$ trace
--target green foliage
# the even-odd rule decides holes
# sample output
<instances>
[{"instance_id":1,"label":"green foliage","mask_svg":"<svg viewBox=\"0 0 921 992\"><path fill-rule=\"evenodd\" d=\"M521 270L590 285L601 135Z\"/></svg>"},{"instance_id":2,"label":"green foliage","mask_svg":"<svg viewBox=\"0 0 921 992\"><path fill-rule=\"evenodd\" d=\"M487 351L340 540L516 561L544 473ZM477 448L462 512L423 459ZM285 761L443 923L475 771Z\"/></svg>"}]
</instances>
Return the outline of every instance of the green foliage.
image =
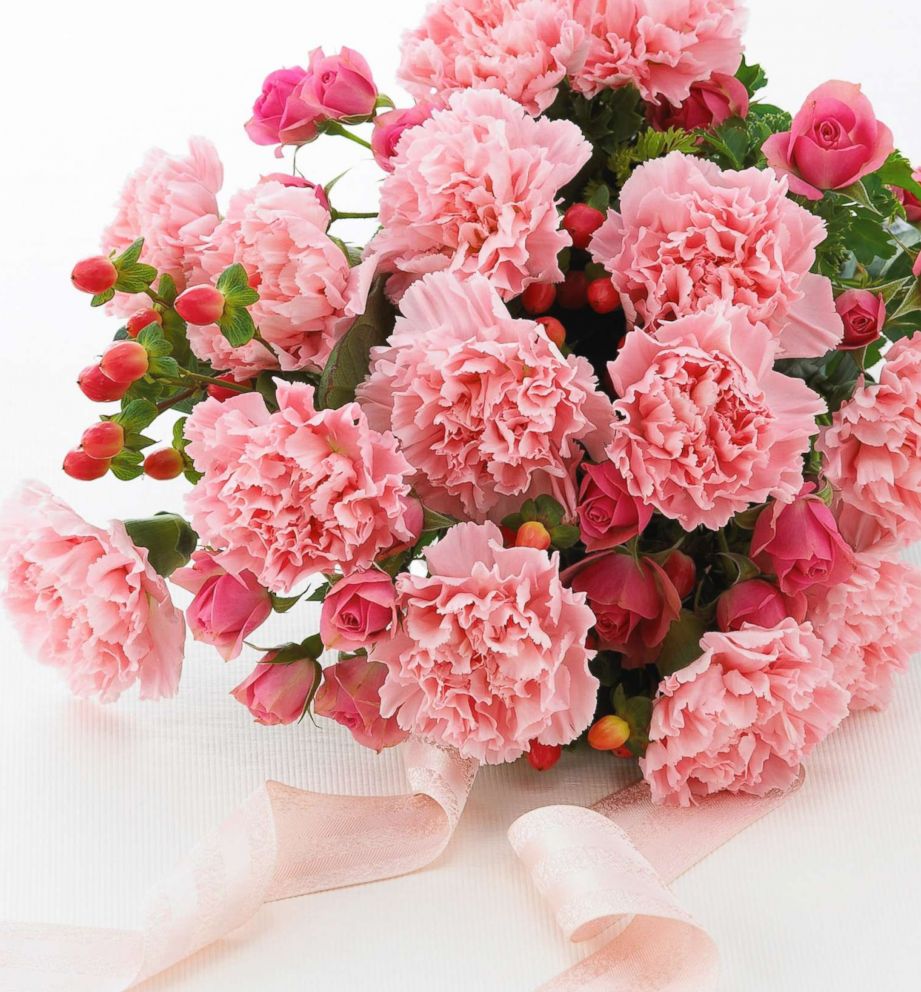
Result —
<instances>
[{"instance_id":1,"label":"green foliage","mask_svg":"<svg viewBox=\"0 0 921 992\"><path fill-rule=\"evenodd\" d=\"M216 287L224 296L224 310L218 323L221 333L232 347L242 347L256 336L257 329L247 308L259 300L259 293L250 286L247 272L241 264L237 263L227 268L217 280Z\"/></svg>"},{"instance_id":2,"label":"green foliage","mask_svg":"<svg viewBox=\"0 0 921 992\"><path fill-rule=\"evenodd\" d=\"M635 144L631 146L620 146L610 157L608 167L612 171L619 186L624 184L636 166L653 159L661 157L675 151L691 154L697 154L699 140L696 135L677 128L670 128L665 131L659 131L649 128L640 134Z\"/></svg>"},{"instance_id":3,"label":"green foliage","mask_svg":"<svg viewBox=\"0 0 921 992\"><path fill-rule=\"evenodd\" d=\"M144 242L144 238L139 238L123 252L112 260L118 272L118 278L114 287L115 291L132 294L145 292L157 276L157 271L154 267L139 262L140 257Z\"/></svg>"},{"instance_id":4,"label":"green foliage","mask_svg":"<svg viewBox=\"0 0 921 992\"><path fill-rule=\"evenodd\" d=\"M662 645L660 654L655 664L662 677L666 677L686 667L701 655L700 641L707 628L705 622L694 612L683 609L678 619L671 624Z\"/></svg>"},{"instance_id":5,"label":"green foliage","mask_svg":"<svg viewBox=\"0 0 921 992\"><path fill-rule=\"evenodd\" d=\"M125 448L112 459L110 466L110 470L115 477L122 481L130 481L143 475L143 455L138 451Z\"/></svg>"},{"instance_id":6,"label":"green foliage","mask_svg":"<svg viewBox=\"0 0 921 992\"><path fill-rule=\"evenodd\" d=\"M838 410L853 394L862 371L856 360L854 351L836 351L820 358L796 359L784 359L776 362L776 369L784 374L803 380L814 390L824 397L831 412Z\"/></svg>"},{"instance_id":7,"label":"green foliage","mask_svg":"<svg viewBox=\"0 0 921 992\"><path fill-rule=\"evenodd\" d=\"M722 167L737 170L752 167L763 167L765 163L762 148L765 142L772 134L788 130L791 123L790 115L772 104L751 104L748 116L744 119L733 117L714 129L702 130L695 133L706 156Z\"/></svg>"},{"instance_id":8,"label":"green foliage","mask_svg":"<svg viewBox=\"0 0 921 992\"><path fill-rule=\"evenodd\" d=\"M763 67L759 64L749 64L745 58L743 57L740 67L736 74L736 78L740 80L746 88L750 96L753 96L767 85L768 78Z\"/></svg>"},{"instance_id":9,"label":"green foliage","mask_svg":"<svg viewBox=\"0 0 921 992\"><path fill-rule=\"evenodd\" d=\"M899 151L895 151L875 175L882 184L894 186L908 191L921 199L921 185L913 176L914 170L909 160Z\"/></svg>"},{"instance_id":10,"label":"green foliage","mask_svg":"<svg viewBox=\"0 0 921 992\"><path fill-rule=\"evenodd\" d=\"M622 685L618 685L612 694L612 698L615 714L627 722L630 729L630 736L625 746L636 757L642 757L645 752L649 742L649 729L651 720L653 704L652 699L647 696L641 695L628 697Z\"/></svg>"}]
</instances>

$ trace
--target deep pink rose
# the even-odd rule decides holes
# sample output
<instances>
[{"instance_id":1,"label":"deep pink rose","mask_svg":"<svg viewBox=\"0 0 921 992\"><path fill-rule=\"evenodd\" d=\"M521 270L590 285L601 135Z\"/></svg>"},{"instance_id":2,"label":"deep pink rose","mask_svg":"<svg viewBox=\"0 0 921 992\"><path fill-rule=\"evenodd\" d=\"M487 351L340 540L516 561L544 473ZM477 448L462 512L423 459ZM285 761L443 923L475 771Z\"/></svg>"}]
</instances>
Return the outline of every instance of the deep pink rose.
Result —
<instances>
[{"instance_id":1,"label":"deep pink rose","mask_svg":"<svg viewBox=\"0 0 921 992\"><path fill-rule=\"evenodd\" d=\"M286 173L275 172L260 177L262 182L277 182L288 188L312 189L317 200L325 210L330 211L330 203L325 189L322 185L314 183L299 176Z\"/></svg>"},{"instance_id":2,"label":"deep pink rose","mask_svg":"<svg viewBox=\"0 0 921 992\"><path fill-rule=\"evenodd\" d=\"M677 107L665 102L658 106L650 105L647 109L648 119L654 128L661 131L678 128L688 131L719 126L731 117L747 118L750 103L747 88L734 76L722 73L715 73L708 80L692 85L689 98Z\"/></svg>"},{"instance_id":3,"label":"deep pink rose","mask_svg":"<svg viewBox=\"0 0 921 992\"><path fill-rule=\"evenodd\" d=\"M905 210L907 220L913 224L917 224L921 223L921 200L911 191L898 187L890 187L892 192L903 206ZM913 172L912 177L915 181L921 183L921 167Z\"/></svg>"},{"instance_id":4,"label":"deep pink rose","mask_svg":"<svg viewBox=\"0 0 921 992\"><path fill-rule=\"evenodd\" d=\"M639 534L646 528L653 514L653 508L642 500L631 495L619 470L610 461L598 465L588 464L584 466L584 476L580 489L577 511L582 539L589 551L607 550L623 544Z\"/></svg>"},{"instance_id":5,"label":"deep pink rose","mask_svg":"<svg viewBox=\"0 0 921 992\"><path fill-rule=\"evenodd\" d=\"M235 658L241 653L244 640L272 614L272 604L270 596L251 571L243 570L236 575L230 575L218 564L210 552L199 551L194 554L190 566L175 571L171 578L174 583L194 594L195 598L186 612L186 620L194 638L215 647L226 661Z\"/></svg>"},{"instance_id":6,"label":"deep pink rose","mask_svg":"<svg viewBox=\"0 0 921 992\"><path fill-rule=\"evenodd\" d=\"M821 199L825 190L841 189L878 170L885 162L894 149L893 137L890 129L876 119L871 103L856 84L831 80L813 91L793 120L790 131L773 135L764 143L763 150L769 164L778 172L788 176L791 192L816 200Z\"/></svg>"},{"instance_id":7,"label":"deep pink rose","mask_svg":"<svg viewBox=\"0 0 921 992\"><path fill-rule=\"evenodd\" d=\"M324 668L323 683L315 698L314 710L317 715L332 719L348 728L358 744L379 751L402 743L410 735L399 727L395 717L383 718L380 712L380 690L387 674L387 666L378 662L369 662L363 657L355 657Z\"/></svg>"},{"instance_id":8,"label":"deep pink rose","mask_svg":"<svg viewBox=\"0 0 921 992\"><path fill-rule=\"evenodd\" d=\"M654 660L671 624L681 613L681 600L665 570L648 557L636 561L631 555L614 552L589 558L563 576L574 591L586 593L588 606L596 617L595 629L602 647L623 653L625 667L639 667Z\"/></svg>"},{"instance_id":9,"label":"deep pink rose","mask_svg":"<svg viewBox=\"0 0 921 992\"><path fill-rule=\"evenodd\" d=\"M244 127L251 140L260 145L287 143L282 134L285 124L287 102L294 90L306 75L306 71L300 67L296 66L273 71L265 78L261 92L253 106L253 115Z\"/></svg>"},{"instance_id":10,"label":"deep pink rose","mask_svg":"<svg viewBox=\"0 0 921 992\"><path fill-rule=\"evenodd\" d=\"M396 594L392 578L382 571L371 569L366 571L356 572L339 580L327 595L323 603L320 621L320 635L326 647L337 651L350 652L371 646L396 620Z\"/></svg>"},{"instance_id":11,"label":"deep pink rose","mask_svg":"<svg viewBox=\"0 0 921 992\"><path fill-rule=\"evenodd\" d=\"M319 668L312 659L307 658L287 663L272 663L275 652L270 652L265 656L266 661L257 665L253 671L245 680L232 690L232 696L248 708L257 722L264 725L292 724L303 716Z\"/></svg>"},{"instance_id":12,"label":"deep pink rose","mask_svg":"<svg viewBox=\"0 0 921 992\"><path fill-rule=\"evenodd\" d=\"M751 557L766 573L775 574L782 592L790 597L816 586L832 586L847 580L854 570L854 553L841 536L834 515L821 499L805 490L789 505L773 501L758 517L752 538Z\"/></svg>"},{"instance_id":13,"label":"deep pink rose","mask_svg":"<svg viewBox=\"0 0 921 992\"><path fill-rule=\"evenodd\" d=\"M382 169L388 172L393 172L392 160L400 139L406 130L421 124L430 117L434 107L429 102L421 102L408 109L393 109L375 117L371 143L375 159Z\"/></svg>"},{"instance_id":14,"label":"deep pink rose","mask_svg":"<svg viewBox=\"0 0 921 992\"><path fill-rule=\"evenodd\" d=\"M739 583L722 594L717 602L717 621L720 629L724 632L738 631L746 624L767 628L777 627L791 615L798 623L805 619L806 603L804 595L787 599L776 585L762 579L754 579Z\"/></svg>"},{"instance_id":15,"label":"deep pink rose","mask_svg":"<svg viewBox=\"0 0 921 992\"><path fill-rule=\"evenodd\" d=\"M845 330L844 338L839 346L839 350L855 350L864 348L880 338L887 316L884 294L876 294L870 291L857 289L844 292L836 299L836 308L843 321Z\"/></svg>"}]
</instances>

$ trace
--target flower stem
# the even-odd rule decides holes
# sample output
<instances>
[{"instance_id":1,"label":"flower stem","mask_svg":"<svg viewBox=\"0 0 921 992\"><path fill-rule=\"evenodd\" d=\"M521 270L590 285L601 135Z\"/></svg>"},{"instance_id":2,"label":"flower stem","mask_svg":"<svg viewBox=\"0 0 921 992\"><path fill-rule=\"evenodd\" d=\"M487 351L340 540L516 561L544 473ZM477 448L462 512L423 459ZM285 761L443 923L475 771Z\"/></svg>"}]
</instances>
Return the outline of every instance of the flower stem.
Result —
<instances>
[{"instance_id":1,"label":"flower stem","mask_svg":"<svg viewBox=\"0 0 921 992\"><path fill-rule=\"evenodd\" d=\"M338 220L353 219L375 219L379 217L379 212L349 212L332 209L331 220L334 222Z\"/></svg>"},{"instance_id":2,"label":"flower stem","mask_svg":"<svg viewBox=\"0 0 921 992\"><path fill-rule=\"evenodd\" d=\"M341 124L335 121L327 121L323 129L327 134L338 135L343 137L371 151L372 146L368 141L349 131Z\"/></svg>"},{"instance_id":3,"label":"flower stem","mask_svg":"<svg viewBox=\"0 0 921 992\"><path fill-rule=\"evenodd\" d=\"M202 390L203 387L190 387L175 394L174 396L162 401L156 405L158 413L162 413L183 402Z\"/></svg>"}]
</instances>

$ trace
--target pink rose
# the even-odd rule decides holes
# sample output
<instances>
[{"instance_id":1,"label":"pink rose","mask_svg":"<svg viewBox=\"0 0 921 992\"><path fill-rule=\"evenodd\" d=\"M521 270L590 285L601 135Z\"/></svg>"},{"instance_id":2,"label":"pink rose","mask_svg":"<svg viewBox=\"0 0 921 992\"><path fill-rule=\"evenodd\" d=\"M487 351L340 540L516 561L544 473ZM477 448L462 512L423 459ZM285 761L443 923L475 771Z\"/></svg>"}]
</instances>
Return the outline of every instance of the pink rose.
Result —
<instances>
[{"instance_id":1,"label":"pink rose","mask_svg":"<svg viewBox=\"0 0 921 992\"><path fill-rule=\"evenodd\" d=\"M323 186L305 179L300 176L277 172L261 176L261 182L276 182L287 188L311 189L320 204L328 213L331 209L329 199Z\"/></svg>"},{"instance_id":2,"label":"pink rose","mask_svg":"<svg viewBox=\"0 0 921 992\"><path fill-rule=\"evenodd\" d=\"M191 565L173 572L172 582L196 596L186 612L186 619L194 638L217 648L224 660L231 660L240 654L245 639L272 614L271 597L249 570L243 570L237 575L230 575L216 562L213 553L201 550L193 555Z\"/></svg>"},{"instance_id":3,"label":"pink rose","mask_svg":"<svg viewBox=\"0 0 921 992\"><path fill-rule=\"evenodd\" d=\"M303 68L296 66L292 68L284 68L273 71L264 80L261 93L253 105L253 115L244 127L252 142L262 145L289 143L290 134L282 136L286 128L286 111L289 98L307 73Z\"/></svg>"},{"instance_id":4,"label":"pink rose","mask_svg":"<svg viewBox=\"0 0 921 992\"><path fill-rule=\"evenodd\" d=\"M890 187L892 192L903 206L905 210L908 223L917 224L921 223L921 200L911 191L897 187ZM917 182L921 183L921 167L912 173L912 178Z\"/></svg>"},{"instance_id":5,"label":"pink rose","mask_svg":"<svg viewBox=\"0 0 921 992\"><path fill-rule=\"evenodd\" d=\"M739 583L722 594L717 601L717 620L720 630L727 632L740 630L745 624L766 628L776 627L785 619L792 616L800 623L805 617L805 598L801 596L789 601L775 585L762 579L754 579Z\"/></svg>"},{"instance_id":6,"label":"pink rose","mask_svg":"<svg viewBox=\"0 0 921 992\"><path fill-rule=\"evenodd\" d=\"M871 104L858 85L831 80L814 90L794 118L790 131L773 135L764 143L763 150L769 165L789 178L791 192L816 200L821 199L825 190L841 189L880 169L894 149L893 136L889 128L877 120Z\"/></svg>"},{"instance_id":7,"label":"pink rose","mask_svg":"<svg viewBox=\"0 0 921 992\"><path fill-rule=\"evenodd\" d=\"M664 131L674 127L688 131L719 126L731 117L745 118L748 114L750 101L747 89L735 76L715 72L708 80L696 83L691 87L690 96L678 108L664 101L658 106L650 105L647 109L648 119L655 129Z\"/></svg>"},{"instance_id":8,"label":"pink rose","mask_svg":"<svg viewBox=\"0 0 921 992\"><path fill-rule=\"evenodd\" d=\"M406 130L421 124L431 116L433 105L425 101L407 109L394 109L378 115L374 118L374 127L371 140L372 148L375 159L382 169L391 173L394 167L392 161L401 137Z\"/></svg>"},{"instance_id":9,"label":"pink rose","mask_svg":"<svg viewBox=\"0 0 921 992\"><path fill-rule=\"evenodd\" d=\"M315 697L314 710L316 715L332 719L348 728L356 742L378 752L401 743L410 735L401 729L393 715L385 719L381 714L381 687L387 675L387 667L379 662L368 661L363 657L354 657L327 667L323 672L323 682Z\"/></svg>"},{"instance_id":10,"label":"pink rose","mask_svg":"<svg viewBox=\"0 0 921 992\"><path fill-rule=\"evenodd\" d=\"M843 321L845 331L843 341L838 346L838 350L857 350L866 347L879 339L887 318L885 299L882 293L876 294L870 291L853 289L845 292L836 299L836 308Z\"/></svg>"},{"instance_id":11,"label":"pink rose","mask_svg":"<svg viewBox=\"0 0 921 992\"><path fill-rule=\"evenodd\" d=\"M688 555L676 549L670 553L663 563L663 569L671 581L680 599L685 600L694 590L697 579L697 569L694 560Z\"/></svg>"},{"instance_id":12,"label":"pink rose","mask_svg":"<svg viewBox=\"0 0 921 992\"><path fill-rule=\"evenodd\" d=\"M369 647L392 626L396 619L396 593L391 577L384 572L373 569L354 573L337 581L324 600L320 620L320 634L325 646L336 651L349 652Z\"/></svg>"},{"instance_id":13,"label":"pink rose","mask_svg":"<svg viewBox=\"0 0 921 992\"><path fill-rule=\"evenodd\" d=\"M581 535L587 549L591 552L611 549L625 543L643 532L651 519L654 509L642 500L631 495L621 474L612 463L606 462L598 465L590 464L583 465L584 475L581 485L577 510Z\"/></svg>"},{"instance_id":14,"label":"pink rose","mask_svg":"<svg viewBox=\"0 0 921 992\"><path fill-rule=\"evenodd\" d=\"M318 674L318 664L312 659L306 658L289 662L273 663L276 652L269 652L265 657L265 661L257 665L251 674L231 692L235 699L248 708L257 722L268 726L295 723L304 715L311 692Z\"/></svg>"}]
</instances>

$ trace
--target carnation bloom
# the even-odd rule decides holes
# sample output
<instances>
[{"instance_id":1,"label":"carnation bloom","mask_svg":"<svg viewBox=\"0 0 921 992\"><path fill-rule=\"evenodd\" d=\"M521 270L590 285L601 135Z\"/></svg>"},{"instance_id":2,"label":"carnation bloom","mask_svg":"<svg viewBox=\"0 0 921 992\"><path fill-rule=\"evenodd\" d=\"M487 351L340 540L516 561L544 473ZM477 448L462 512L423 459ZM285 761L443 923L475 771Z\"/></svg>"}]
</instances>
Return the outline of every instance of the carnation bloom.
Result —
<instances>
[{"instance_id":1,"label":"carnation bloom","mask_svg":"<svg viewBox=\"0 0 921 992\"><path fill-rule=\"evenodd\" d=\"M214 145L202 138L192 138L189 143L189 156L176 158L159 149L151 149L139 169L128 178L122 190L115 218L103 233L101 243L104 251L122 251L139 238L144 237L142 261L171 276L180 292L201 278L198 260L203 242L219 222L217 196L223 181L223 168ZM146 296L118 294L111 307L120 316L127 316L149 302Z\"/></svg>"},{"instance_id":2,"label":"carnation bloom","mask_svg":"<svg viewBox=\"0 0 921 992\"><path fill-rule=\"evenodd\" d=\"M561 229L556 196L590 158L591 148L576 125L564 120L531 119L520 105L495 90L469 90L453 94L446 109L436 111L429 120L403 133L392 162L395 171L381 185L380 232L367 247L362 284L367 285L374 270L395 273L388 288L397 299L410 282L428 272L448 269L464 276L479 272L488 277L505 300L518 296L531 281L559 282L563 278L556 256L572 242Z\"/></svg>"},{"instance_id":3,"label":"carnation bloom","mask_svg":"<svg viewBox=\"0 0 921 992\"><path fill-rule=\"evenodd\" d=\"M655 337L639 329L629 333L622 351L608 369L616 392L614 436L607 453L625 479L629 492L690 530L702 525L714 530L725 525L735 513L773 497L782 502L791 502L803 486L803 457L816 430L815 417L825 411L824 401L802 381L774 372L770 332L763 324L752 325L744 309L717 302L706 310L660 326Z\"/></svg>"},{"instance_id":4,"label":"carnation bloom","mask_svg":"<svg viewBox=\"0 0 921 992\"><path fill-rule=\"evenodd\" d=\"M738 632L709 632L701 639L702 657L662 682L654 706L649 733L650 743L640 764L655 802L688 806L697 798L723 791L763 796L773 790L790 788L797 778L802 761L846 716L848 695L835 681L835 671L811 625L788 619L769 629L745 623Z\"/></svg>"},{"instance_id":5,"label":"carnation bloom","mask_svg":"<svg viewBox=\"0 0 921 992\"><path fill-rule=\"evenodd\" d=\"M231 370L242 380L270 367L288 371L306 368L321 369L341 331L351 267L341 248L326 234L330 214L313 189L292 187L270 179L232 197L227 213L210 238L200 260L206 274L214 280L231 264L242 263L261 298L249 309L263 338L273 347L274 355L262 344L254 340L240 348L231 348L216 326L189 327L189 341L196 355L221 370Z\"/></svg>"},{"instance_id":6,"label":"carnation bloom","mask_svg":"<svg viewBox=\"0 0 921 992\"><path fill-rule=\"evenodd\" d=\"M113 701L138 681L141 699L155 699L176 694L182 665L185 628L181 612L173 606L164 581L147 562L147 552L134 546L122 523L114 520L107 531L90 525L44 487L34 484L25 486L6 507L0 527L0 565L5 581L3 600L24 643L42 663L57 667L73 693L82 697L96 696L103 702Z\"/></svg>"},{"instance_id":7,"label":"carnation bloom","mask_svg":"<svg viewBox=\"0 0 921 992\"><path fill-rule=\"evenodd\" d=\"M377 646L372 656L389 669L381 691L381 715L395 717L404 730L458 749L462 755L493 764L514 760L526 751L532 739L549 745L569 743L587 728L595 711L598 680L589 672L586 637L595 620L583 597L563 587L558 570L558 557L532 548L504 549L500 530L493 523L454 525L439 543L425 550L430 577L402 573L396 580L403 627Z\"/></svg>"},{"instance_id":8,"label":"carnation bloom","mask_svg":"<svg viewBox=\"0 0 921 992\"><path fill-rule=\"evenodd\" d=\"M770 169L724 170L710 162L677 152L639 166L623 187L619 213L612 211L591 242L592 256L610 272L628 317L650 327L704 308L719 298L748 308L753 321L765 323L787 357L820 356L836 346L843 336L843 323L836 311L830 280L811 273L816 247L826 236L823 222L787 197L787 184Z\"/></svg>"},{"instance_id":9,"label":"carnation bloom","mask_svg":"<svg viewBox=\"0 0 921 992\"><path fill-rule=\"evenodd\" d=\"M495 88L523 105L534 116L546 110L555 98L558 86L566 76L581 71L588 48L585 30L573 17L572 0L439 0L429 8L421 25L404 36L399 79L416 99L442 97L466 88Z\"/></svg>"},{"instance_id":10,"label":"carnation bloom","mask_svg":"<svg viewBox=\"0 0 921 992\"><path fill-rule=\"evenodd\" d=\"M480 520L516 510L526 496L548 491L570 508L575 504L574 472L583 454L579 443L592 443L599 456L610 433L611 402L597 390L592 368L583 357L564 358L537 322L512 318L497 293L485 278L475 274L463 282L451 273L433 273L415 284L403 297L399 319L386 347L373 349L371 373L357 394L373 428L394 433L415 472L411 481L424 503L439 511Z\"/></svg>"},{"instance_id":11,"label":"carnation bloom","mask_svg":"<svg viewBox=\"0 0 921 992\"><path fill-rule=\"evenodd\" d=\"M834 414L831 426L823 431L817 444L824 457L824 474L836 491L838 521L843 536L857 551L904 546L921 538L921 339L920 332L910 338L900 340L888 351L878 385L859 386L850 400Z\"/></svg>"},{"instance_id":12,"label":"carnation bloom","mask_svg":"<svg viewBox=\"0 0 921 992\"><path fill-rule=\"evenodd\" d=\"M590 35L588 55L584 67L572 80L573 88L587 97L593 97L605 89L634 85L646 101L656 105L661 98L676 106L687 100L692 85L710 78L714 73L735 74L741 61L742 49L741 36L745 21L744 8L735 0L576 0L576 18L588 27Z\"/></svg>"},{"instance_id":13,"label":"carnation bloom","mask_svg":"<svg viewBox=\"0 0 921 992\"><path fill-rule=\"evenodd\" d=\"M906 670L910 656L916 651L921 640L921 571L899 561L881 559L872 553L858 554L856 570L847 581L810 596L809 618L826 647L826 653L835 670L837 680L851 695L851 711L869 708L882 709L891 698L891 681L893 673Z\"/></svg>"},{"instance_id":14,"label":"carnation bloom","mask_svg":"<svg viewBox=\"0 0 921 992\"><path fill-rule=\"evenodd\" d=\"M233 575L248 569L272 592L290 591L320 570L367 568L380 553L413 536L407 525L409 487L403 479L410 469L391 436L372 431L357 404L316 412L312 387L298 383L279 383L277 394L278 411L270 414L261 395L252 391L223 401L209 399L196 406L185 427L189 455L203 478L186 497L188 510L203 541L221 552L214 559Z\"/></svg>"}]
</instances>

